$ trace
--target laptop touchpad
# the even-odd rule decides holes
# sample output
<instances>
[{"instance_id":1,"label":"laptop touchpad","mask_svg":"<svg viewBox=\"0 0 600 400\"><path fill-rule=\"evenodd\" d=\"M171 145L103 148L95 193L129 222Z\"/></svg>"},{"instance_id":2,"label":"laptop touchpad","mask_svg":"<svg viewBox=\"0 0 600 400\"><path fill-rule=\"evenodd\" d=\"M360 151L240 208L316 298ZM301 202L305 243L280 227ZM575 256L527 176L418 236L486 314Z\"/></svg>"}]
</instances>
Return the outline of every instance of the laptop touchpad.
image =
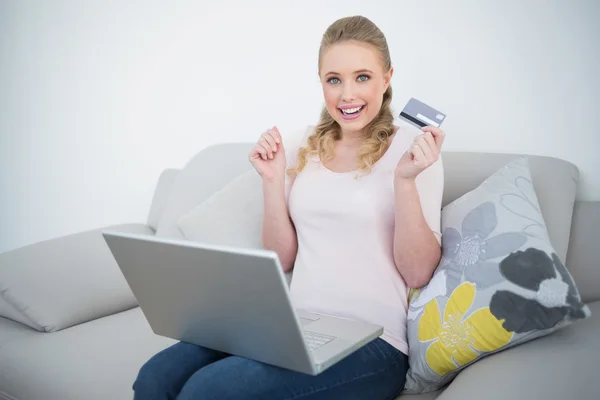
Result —
<instances>
[{"instance_id":1,"label":"laptop touchpad","mask_svg":"<svg viewBox=\"0 0 600 400\"><path fill-rule=\"evenodd\" d=\"M316 320L311 319L301 318L299 319L302 326L305 326L309 324L314 322Z\"/></svg>"},{"instance_id":2,"label":"laptop touchpad","mask_svg":"<svg viewBox=\"0 0 600 400\"><path fill-rule=\"evenodd\" d=\"M320 316L316 314L309 313L304 311L297 311L298 316L301 324L303 326L305 326L311 323L320 319Z\"/></svg>"}]
</instances>

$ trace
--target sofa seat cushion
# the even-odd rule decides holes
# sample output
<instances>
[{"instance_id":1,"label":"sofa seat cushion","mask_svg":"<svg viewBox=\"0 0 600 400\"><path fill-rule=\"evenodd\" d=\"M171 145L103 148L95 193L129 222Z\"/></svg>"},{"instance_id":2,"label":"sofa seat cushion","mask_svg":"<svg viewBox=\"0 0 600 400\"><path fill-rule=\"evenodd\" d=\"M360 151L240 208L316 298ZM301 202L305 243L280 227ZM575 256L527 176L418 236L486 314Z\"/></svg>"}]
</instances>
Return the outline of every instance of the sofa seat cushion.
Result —
<instances>
[{"instance_id":1,"label":"sofa seat cushion","mask_svg":"<svg viewBox=\"0 0 600 400\"><path fill-rule=\"evenodd\" d=\"M22 324L9 319L0 317L0 350L11 341L17 340L22 338L35 336L38 332Z\"/></svg>"},{"instance_id":2,"label":"sofa seat cushion","mask_svg":"<svg viewBox=\"0 0 600 400\"><path fill-rule=\"evenodd\" d=\"M51 399L132 399L131 386L141 365L155 353L173 344L173 340L154 335L140 309L136 308L54 333L42 333L18 327L16 323L0 319L0 338L9 330L14 333L13 340L5 341L0 346L0 399L20 400L44 398ZM569 326L550 335L510 349L479 361L463 370L445 390L417 395L400 394L399 400L446 400L472 398L499 399L517 398L522 399L549 399L592 398L600 389L600 383L597 379L595 367L600 356L600 347L596 344L600 333L600 301L589 304L593 316L588 319Z\"/></svg>"},{"instance_id":3,"label":"sofa seat cushion","mask_svg":"<svg viewBox=\"0 0 600 400\"><path fill-rule=\"evenodd\" d=\"M588 304L592 314L590 318L568 326L549 335L483 359L463 370L437 399L441 400L470 399L502 400L513 399L596 399L600 390L597 367L600 357L600 347L597 342L600 335L600 301Z\"/></svg>"},{"instance_id":4,"label":"sofa seat cushion","mask_svg":"<svg viewBox=\"0 0 600 400\"><path fill-rule=\"evenodd\" d=\"M436 391L423 393L419 394L414 394L400 393L402 394L395 399L399 400L434 400L438 398L443 391L443 389Z\"/></svg>"},{"instance_id":5,"label":"sofa seat cushion","mask_svg":"<svg viewBox=\"0 0 600 400\"><path fill-rule=\"evenodd\" d=\"M174 343L174 340L155 335L148 324L140 308L136 307L132 309L53 333L43 333L31 330L30 334L17 336L0 347L0 398L23 400L38 399L85 400L129 400L133 397L132 385L140 367L154 354Z\"/></svg>"}]
</instances>

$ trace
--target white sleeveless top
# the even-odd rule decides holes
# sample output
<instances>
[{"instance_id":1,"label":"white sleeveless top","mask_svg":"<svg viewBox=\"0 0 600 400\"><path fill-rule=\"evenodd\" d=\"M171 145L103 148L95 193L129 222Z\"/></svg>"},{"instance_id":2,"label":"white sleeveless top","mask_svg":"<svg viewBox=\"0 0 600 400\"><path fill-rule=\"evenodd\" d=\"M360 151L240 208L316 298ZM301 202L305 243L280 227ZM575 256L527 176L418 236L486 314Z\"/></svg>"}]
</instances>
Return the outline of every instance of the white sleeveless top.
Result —
<instances>
[{"instance_id":1,"label":"white sleeveless top","mask_svg":"<svg viewBox=\"0 0 600 400\"><path fill-rule=\"evenodd\" d=\"M407 299L408 289L395 265L393 254L394 226L394 170L401 156L410 146L420 130L402 121L396 121L399 128L386 152L367 176L363 174L356 179L357 172L338 173L329 170L315 157L309 159L305 167L286 190L289 212L297 233L298 249L290 290L294 307L307 311L370 322L384 327L383 339L404 353L408 354L406 331ZM440 221L443 186L443 168L441 159L418 176L416 181L425 219L437 238L441 240ZM287 150L288 166L296 163L298 146L293 146ZM302 145L314 128L310 127L303 136Z\"/></svg>"}]
</instances>

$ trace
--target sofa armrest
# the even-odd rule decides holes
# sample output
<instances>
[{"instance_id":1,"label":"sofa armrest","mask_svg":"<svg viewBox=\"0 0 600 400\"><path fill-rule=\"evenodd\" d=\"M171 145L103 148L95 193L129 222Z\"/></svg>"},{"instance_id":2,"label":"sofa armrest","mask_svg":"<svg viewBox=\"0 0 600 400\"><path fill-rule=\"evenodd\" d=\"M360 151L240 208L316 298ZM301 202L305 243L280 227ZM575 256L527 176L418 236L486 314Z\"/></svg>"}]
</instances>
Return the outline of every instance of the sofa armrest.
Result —
<instances>
[{"instance_id":1,"label":"sofa armrest","mask_svg":"<svg viewBox=\"0 0 600 400\"><path fill-rule=\"evenodd\" d=\"M19 322L39 331L52 332L94 319L135 307L137 303L101 234L102 230L112 230L153 235L153 230L146 224L120 224L82 232L40 242L0 254L0 316Z\"/></svg>"},{"instance_id":2,"label":"sofa armrest","mask_svg":"<svg viewBox=\"0 0 600 400\"><path fill-rule=\"evenodd\" d=\"M581 297L584 302L591 302L600 300L600 246L598 246L598 239L600 236L600 201L576 201L574 208L571 234L566 265L573 277L578 287Z\"/></svg>"},{"instance_id":3,"label":"sofa armrest","mask_svg":"<svg viewBox=\"0 0 600 400\"><path fill-rule=\"evenodd\" d=\"M463 370L436 400L471 399L501 400L509 399L588 399L597 398L600 387L596 367L600 358L600 347L597 342L600 332L600 301L588 304L592 313L591 317L563 328L548 336L542 337L482 359Z\"/></svg>"}]
</instances>

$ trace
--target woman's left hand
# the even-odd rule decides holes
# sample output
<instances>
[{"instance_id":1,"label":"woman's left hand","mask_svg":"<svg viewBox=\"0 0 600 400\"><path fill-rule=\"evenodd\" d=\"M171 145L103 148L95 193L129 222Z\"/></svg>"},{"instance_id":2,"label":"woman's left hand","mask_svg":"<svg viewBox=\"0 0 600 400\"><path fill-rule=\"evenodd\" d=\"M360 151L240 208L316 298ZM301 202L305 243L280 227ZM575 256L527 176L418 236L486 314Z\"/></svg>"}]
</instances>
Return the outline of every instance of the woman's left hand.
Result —
<instances>
[{"instance_id":1,"label":"woman's left hand","mask_svg":"<svg viewBox=\"0 0 600 400\"><path fill-rule=\"evenodd\" d=\"M415 137L412 146L404 153L396 167L395 174L395 179L410 180L414 180L420 173L438 160L445 135L444 131L439 128L431 126L427 126L422 128L423 133Z\"/></svg>"}]
</instances>

